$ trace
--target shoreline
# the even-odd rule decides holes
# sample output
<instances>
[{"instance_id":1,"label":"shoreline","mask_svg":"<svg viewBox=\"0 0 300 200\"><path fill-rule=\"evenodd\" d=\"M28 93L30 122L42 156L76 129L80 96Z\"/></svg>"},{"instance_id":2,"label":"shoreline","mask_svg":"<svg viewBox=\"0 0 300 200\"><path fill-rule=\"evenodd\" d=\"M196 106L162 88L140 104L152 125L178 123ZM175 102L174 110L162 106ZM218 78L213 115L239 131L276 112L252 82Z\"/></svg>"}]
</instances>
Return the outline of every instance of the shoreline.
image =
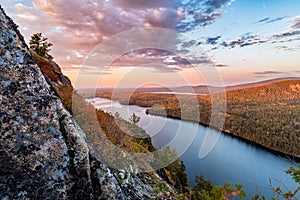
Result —
<instances>
[{"instance_id":1,"label":"shoreline","mask_svg":"<svg viewBox=\"0 0 300 200\"><path fill-rule=\"evenodd\" d=\"M222 133L231 137L234 138L238 139L249 144L267 151L290 160L297 163L300 163L300 155L298 156L288 153L269 147L268 146L257 142L246 138L228 131L223 130L218 128L198 121L183 119L180 118L182 117L178 117L169 115L164 116L157 114L153 113L149 113L149 108L152 108L148 106L142 106L134 104L129 104L131 103L125 104L121 102L117 99L112 99L107 97L103 97L99 96L99 98L109 99L109 100L113 101L117 101L122 105L133 105L141 107L146 109L145 113L148 115L151 115L166 118L177 120L179 120L189 122L196 123L205 127L211 128Z\"/></svg>"},{"instance_id":2,"label":"shoreline","mask_svg":"<svg viewBox=\"0 0 300 200\"><path fill-rule=\"evenodd\" d=\"M284 158L289 159L295 162L300 163L300 156L291 155L291 154L285 152L269 147L265 145L251 140L241 136L228 131L223 130L213 126L197 121L192 120L182 119L179 117L172 116L168 115L164 116L157 114L153 113L149 113L149 109L147 109L146 112L147 115L159 116L160 117L183 121L196 123L208 128L210 128L220 132L233 138L235 138L247 143L248 144L255 146L270 152L279 156L283 156Z\"/></svg>"}]
</instances>

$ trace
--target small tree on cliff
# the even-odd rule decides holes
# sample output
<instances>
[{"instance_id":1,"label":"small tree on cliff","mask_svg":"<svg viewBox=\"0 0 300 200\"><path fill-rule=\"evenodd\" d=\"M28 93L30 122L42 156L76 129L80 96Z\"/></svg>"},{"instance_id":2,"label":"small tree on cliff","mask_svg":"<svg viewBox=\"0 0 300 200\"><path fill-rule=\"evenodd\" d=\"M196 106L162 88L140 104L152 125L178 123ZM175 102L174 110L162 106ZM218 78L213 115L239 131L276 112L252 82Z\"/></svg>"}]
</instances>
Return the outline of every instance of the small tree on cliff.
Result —
<instances>
[{"instance_id":1,"label":"small tree on cliff","mask_svg":"<svg viewBox=\"0 0 300 200\"><path fill-rule=\"evenodd\" d=\"M51 50L50 47L54 45L53 44L46 41L49 39L44 37L43 38L42 33L37 33L32 35L29 43L30 45L30 49L36 53L36 54L40 56L48 59L51 60L54 58L49 54L47 53Z\"/></svg>"}]
</instances>

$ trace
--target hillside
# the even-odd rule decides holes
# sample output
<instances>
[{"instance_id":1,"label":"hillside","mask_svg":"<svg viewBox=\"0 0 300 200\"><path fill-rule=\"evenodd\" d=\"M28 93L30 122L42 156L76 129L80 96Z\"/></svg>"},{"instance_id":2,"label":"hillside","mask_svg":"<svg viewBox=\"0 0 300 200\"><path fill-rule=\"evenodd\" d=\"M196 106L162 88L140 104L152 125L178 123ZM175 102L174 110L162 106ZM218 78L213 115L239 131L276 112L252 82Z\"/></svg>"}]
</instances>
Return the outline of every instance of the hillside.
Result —
<instances>
[{"instance_id":1,"label":"hillside","mask_svg":"<svg viewBox=\"0 0 300 200\"><path fill-rule=\"evenodd\" d=\"M42 72L45 76L47 82L51 87L51 88L60 98L63 102L67 110L71 113L72 113L72 95L74 91L74 90L68 77L64 76L60 68L56 63L40 56L33 52L31 52L38 65Z\"/></svg>"},{"instance_id":2,"label":"hillside","mask_svg":"<svg viewBox=\"0 0 300 200\"><path fill-rule=\"evenodd\" d=\"M231 91L227 92L227 115L224 128L225 130L234 134L263 145L269 148L298 157L300 157L300 94L300 80L291 80L289 81L282 81L262 86Z\"/></svg>"},{"instance_id":3,"label":"hillside","mask_svg":"<svg viewBox=\"0 0 300 200\"><path fill-rule=\"evenodd\" d=\"M285 78L280 78L272 79L256 82L247 83L234 85L228 85L224 87L225 90L228 91L243 89L261 86L268 85L274 83L283 81L288 80L299 80L299 78L293 77L287 78L289 77L283 77ZM219 91L223 88L220 87L216 87L203 85L200 85L196 86L192 86L192 88L196 94L205 94L214 93L214 91ZM190 88L189 86L184 86L180 87L174 88L174 91L181 92L183 92Z\"/></svg>"},{"instance_id":4,"label":"hillside","mask_svg":"<svg viewBox=\"0 0 300 200\"><path fill-rule=\"evenodd\" d=\"M286 100L299 99L300 97L300 79L296 80L288 80L276 81L273 83L247 88L240 89L236 90L232 90L227 92L227 98L229 102L236 102L234 101L243 102L247 102L252 101L256 102L263 101L282 101Z\"/></svg>"},{"instance_id":5,"label":"hillside","mask_svg":"<svg viewBox=\"0 0 300 200\"><path fill-rule=\"evenodd\" d=\"M269 84L236 90L226 92L226 101L218 101L220 108L224 107L226 102L226 111L220 110L214 117L221 119L225 117L225 123L222 130L227 133L255 143L275 151L300 158L300 88L300 80L281 80ZM133 104L146 107L150 107L147 112L150 114L191 121L195 121L205 125L209 125L211 118L211 96L199 96L196 98L186 95L159 94L147 93L137 93L131 95L124 93L119 93L112 96L111 93L99 93L96 95L106 98L112 98L119 101L124 104Z\"/></svg>"}]
</instances>

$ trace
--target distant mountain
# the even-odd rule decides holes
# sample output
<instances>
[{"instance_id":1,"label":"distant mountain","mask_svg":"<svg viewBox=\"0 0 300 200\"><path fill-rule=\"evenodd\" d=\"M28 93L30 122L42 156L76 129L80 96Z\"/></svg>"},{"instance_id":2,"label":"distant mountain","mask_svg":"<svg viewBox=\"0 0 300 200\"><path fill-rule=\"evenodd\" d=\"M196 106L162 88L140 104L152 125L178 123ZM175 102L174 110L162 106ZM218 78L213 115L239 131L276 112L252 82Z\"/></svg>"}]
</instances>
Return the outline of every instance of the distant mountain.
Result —
<instances>
[{"instance_id":1,"label":"distant mountain","mask_svg":"<svg viewBox=\"0 0 300 200\"><path fill-rule=\"evenodd\" d=\"M284 77L282 78L270 79L262 81L256 82L247 83L243 84L230 86L226 86L226 89L227 91L240 89L254 87L265 85L277 82L288 80L300 80L300 77Z\"/></svg>"},{"instance_id":2,"label":"distant mountain","mask_svg":"<svg viewBox=\"0 0 300 200\"><path fill-rule=\"evenodd\" d=\"M231 85L223 87L219 87L206 85L188 86L187 85L183 86L175 87L150 87L136 88L138 89L132 88L97 88L96 90L96 94L111 93L111 92L118 93L124 93L141 92L150 93L154 92L163 93L192 93L205 95L207 94L211 94L215 93L222 92L225 90L228 91L241 89L255 87L269 84L286 80L300 80L300 77L286 77L284 78L280 78L272 79L256 82L247 83L235 85ZM78 91L86 97L92 96L91 97L95 96L95 89L93 88L88 88L80 89L79 87Z\"/></svg>"},{"instance_id":3,"label":"distant mountain","mask_svg":"<svg viewBox=\"0 0 300 200\"><path fill-rule=\"evenodd\" d=\"M241 89L255 87L269 84L286 80L300 80L300 77L286 77L284 78L280 78L272 79L256 82L247 83L243 84L233 85L222 87L217 87L205 85L191 86L184 86L176 87L172 88L173 91L180 92L184 92L192 90L190 89L192 88L196 94L210 94L220 92L224 90L228 91Z\"/></svg>"},{"instance_id":4,"label":"distant mountain","mask_svg":"<svg viewBox=\"0 0 300 200\"><path fill-rule=\"evenodd\" d=\"M254 86L250 87L246 87L241 89L231 90L227 91L227 101L232 102L246 102L250 101L254 102L267 101L282 101L295 99L299 99L300 97L300 79L291 79L287 80L283 79L281 80L275 79L277 80L272 80L261 82L257 84L253 83Z\"/></svg>"}]
</instances>

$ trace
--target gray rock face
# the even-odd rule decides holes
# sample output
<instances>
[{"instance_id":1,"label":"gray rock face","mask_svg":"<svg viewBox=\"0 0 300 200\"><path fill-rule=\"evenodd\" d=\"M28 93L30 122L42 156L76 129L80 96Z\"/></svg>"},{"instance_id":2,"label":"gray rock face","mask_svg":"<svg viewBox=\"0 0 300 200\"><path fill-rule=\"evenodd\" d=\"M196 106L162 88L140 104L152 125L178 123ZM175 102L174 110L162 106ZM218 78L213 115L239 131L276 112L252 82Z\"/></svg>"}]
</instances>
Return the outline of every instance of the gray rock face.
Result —
<instances>
[{"instance_id":1,"label":"gray rock face","mask_svg":"<svg viewBox=\"0 0 300 200\"><path fill-rule=\"evenodd\" d=\"M1 127L0 140L0 198L5 199L137 199L150 197L149 191L152 187L143 183L137 176L133 176L131 183L137 185L130 185L130 190L124 190L127 186L122 186L108 167L97 159L93 154L91 145L86 142L85 135L47 83L40 69L31 55L23 38L12 21L0 7L0 115L0 123Z\"/></svg>"}]
</instances>

